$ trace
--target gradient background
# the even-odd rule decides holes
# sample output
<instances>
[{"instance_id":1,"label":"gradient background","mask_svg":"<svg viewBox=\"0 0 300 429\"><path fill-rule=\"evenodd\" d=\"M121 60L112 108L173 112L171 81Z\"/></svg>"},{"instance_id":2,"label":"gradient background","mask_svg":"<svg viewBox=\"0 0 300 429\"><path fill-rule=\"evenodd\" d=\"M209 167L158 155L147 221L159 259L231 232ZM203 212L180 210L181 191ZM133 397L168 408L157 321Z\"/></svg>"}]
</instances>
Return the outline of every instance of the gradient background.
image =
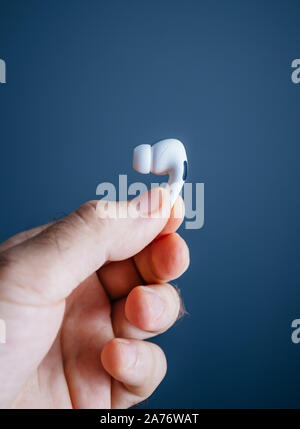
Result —
<instances>
[{"instance_id":1,"label":"gradient background","mask_svg":"<svg viewBox=\"0 0 300 429\"><path fill-rule=\"evenodd\" d=\"M165 380L143 407L300 407L300 346L291 342L291 320L300 317L300 265L299 224L300 86L291 82L291 61L300 57L300 1L258 1L142 0L0 1L0 57L7 62L7 84L0 86L0 109L1 239L69 212L88 199L94 199L97 184L106 180L118 184L118 174L128 174L129 183L143 178L131 169L133 146L168 137L177 137L185 142L190 162L189 181L205 183L205 227L200 230L180 230L191 249L191 267L178 281L189 315L157 340L167 354L169 369Z\"/></svg>"}]
</instances>

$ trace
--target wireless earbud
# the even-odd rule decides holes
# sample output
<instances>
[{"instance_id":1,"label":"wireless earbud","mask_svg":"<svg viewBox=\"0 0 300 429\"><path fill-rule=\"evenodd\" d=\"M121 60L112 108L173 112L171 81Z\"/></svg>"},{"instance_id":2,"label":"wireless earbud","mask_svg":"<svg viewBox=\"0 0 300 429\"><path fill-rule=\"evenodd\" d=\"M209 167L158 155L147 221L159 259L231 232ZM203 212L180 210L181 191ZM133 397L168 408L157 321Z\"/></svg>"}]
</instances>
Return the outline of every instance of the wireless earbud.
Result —
<instances>
[{"instance_id":1,"label":"wireless earbud","mask_svg":"<svg viewBox=\"0 0 300 429\"><path fill-rule=\"evenodd\" d=\"M171 205L173 205L177 198L187 177L187 158L184 145L178 139L166 139L158 142L152 146L151 145L143 144L138 146L134 149L133 160L133 168L140 173L145 174L149 174L150 172L157 175L162 175L169 174L168 184L170 188L170 193Z\"/></svg>"}]
</instances>

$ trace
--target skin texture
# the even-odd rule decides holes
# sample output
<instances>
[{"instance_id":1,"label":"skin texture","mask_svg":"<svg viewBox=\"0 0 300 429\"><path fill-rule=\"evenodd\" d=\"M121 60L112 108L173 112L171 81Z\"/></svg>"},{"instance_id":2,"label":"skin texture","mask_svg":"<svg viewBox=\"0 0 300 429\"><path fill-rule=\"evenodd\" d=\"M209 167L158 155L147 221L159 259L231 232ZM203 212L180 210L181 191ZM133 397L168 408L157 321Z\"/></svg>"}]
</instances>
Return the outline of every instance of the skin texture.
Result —
<instances>
[{"instance_id":1,"label":"skin texture","mask_svg":"<svg viewBox=\"0 0 300 429\"><path fill-rule=\"evenodd\" d=\"M0 344L0 408L127 408L145 399L156 389L166 373L166 361L163 351L156 345L146 340L169 329L176 320L180 311L181 303L177 292L168 282L180 276L189 266L189 252L186 244L176 232L182 221L184 213L183 202L180 196L170 212L168 191L157 188L129 202L113 203L119 209L136 207L136 216L110 218L107 214L107 204L93 201L85 204L63 220L16 235L0 245L0 318L6 321L7 344ZM155 200L149 207L149 197Z\"/></svg>"}]
</instances>

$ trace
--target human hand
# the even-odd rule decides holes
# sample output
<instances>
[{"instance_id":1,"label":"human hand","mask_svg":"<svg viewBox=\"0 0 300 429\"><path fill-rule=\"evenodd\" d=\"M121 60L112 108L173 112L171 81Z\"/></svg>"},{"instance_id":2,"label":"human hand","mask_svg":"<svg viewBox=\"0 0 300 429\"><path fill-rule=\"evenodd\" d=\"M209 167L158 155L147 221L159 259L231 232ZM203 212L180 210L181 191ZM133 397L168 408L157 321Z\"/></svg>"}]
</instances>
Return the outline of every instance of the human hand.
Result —
<instances>
[{"instance_id":1,"label":"human hand","mask_svg":"<svg viewBox=\"0 0 300 429\"><path fill-rule=\"evenodd\" d=\"M118 207L135 203L140 209L138 217L121 219L103 218L104 202L89 202L67 217L52 224L16 235L0 245L0 318L6 322L7 342L0 345L0 408L127 408L145 399L154 391L165 375L166 363L163 351L155 344L144 341L168 329L177 319L180 309L180 299L177 292L168 282L178 277L187 269L189 262L188 247L176 232L184 217L174 217L174 213L183 212L183 201L179 197L170 213L168 205L168 191L156 187L151 193L151 199L159 194L163 197L158 205L152 205L151 216L142 212L149 199L149 192L129 202L115 203ZM159 216L162 211L168 215Z\"/></svg>"}]
</instances>

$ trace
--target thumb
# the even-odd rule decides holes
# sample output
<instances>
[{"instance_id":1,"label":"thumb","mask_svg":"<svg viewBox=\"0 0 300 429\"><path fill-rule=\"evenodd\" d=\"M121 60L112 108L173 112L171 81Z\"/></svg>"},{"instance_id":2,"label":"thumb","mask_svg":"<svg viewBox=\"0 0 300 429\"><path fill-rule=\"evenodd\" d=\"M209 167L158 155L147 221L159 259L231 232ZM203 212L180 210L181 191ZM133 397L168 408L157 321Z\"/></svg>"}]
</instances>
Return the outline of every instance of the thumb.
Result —
<instances>
[{"instance_id":1,"label":"thumb","mask_svg":"<svg viewBox=\"0 0 300 429\"><path fill-rule=\"evenodd\" d=\"M162 188L155 188L128 202L114 202L94 201L86 203L70 215L50 226L34 237L2 253L1 257L2 261L0 270L1 278L5 280L0 292L0 299L6 299L14 302L25 303L36 305L54 303L66 298L79 284L108 261L127 259L140 251L150 243L160 232L166 224L170 214L169 192Z\"/></svg>"}]
</instances>

